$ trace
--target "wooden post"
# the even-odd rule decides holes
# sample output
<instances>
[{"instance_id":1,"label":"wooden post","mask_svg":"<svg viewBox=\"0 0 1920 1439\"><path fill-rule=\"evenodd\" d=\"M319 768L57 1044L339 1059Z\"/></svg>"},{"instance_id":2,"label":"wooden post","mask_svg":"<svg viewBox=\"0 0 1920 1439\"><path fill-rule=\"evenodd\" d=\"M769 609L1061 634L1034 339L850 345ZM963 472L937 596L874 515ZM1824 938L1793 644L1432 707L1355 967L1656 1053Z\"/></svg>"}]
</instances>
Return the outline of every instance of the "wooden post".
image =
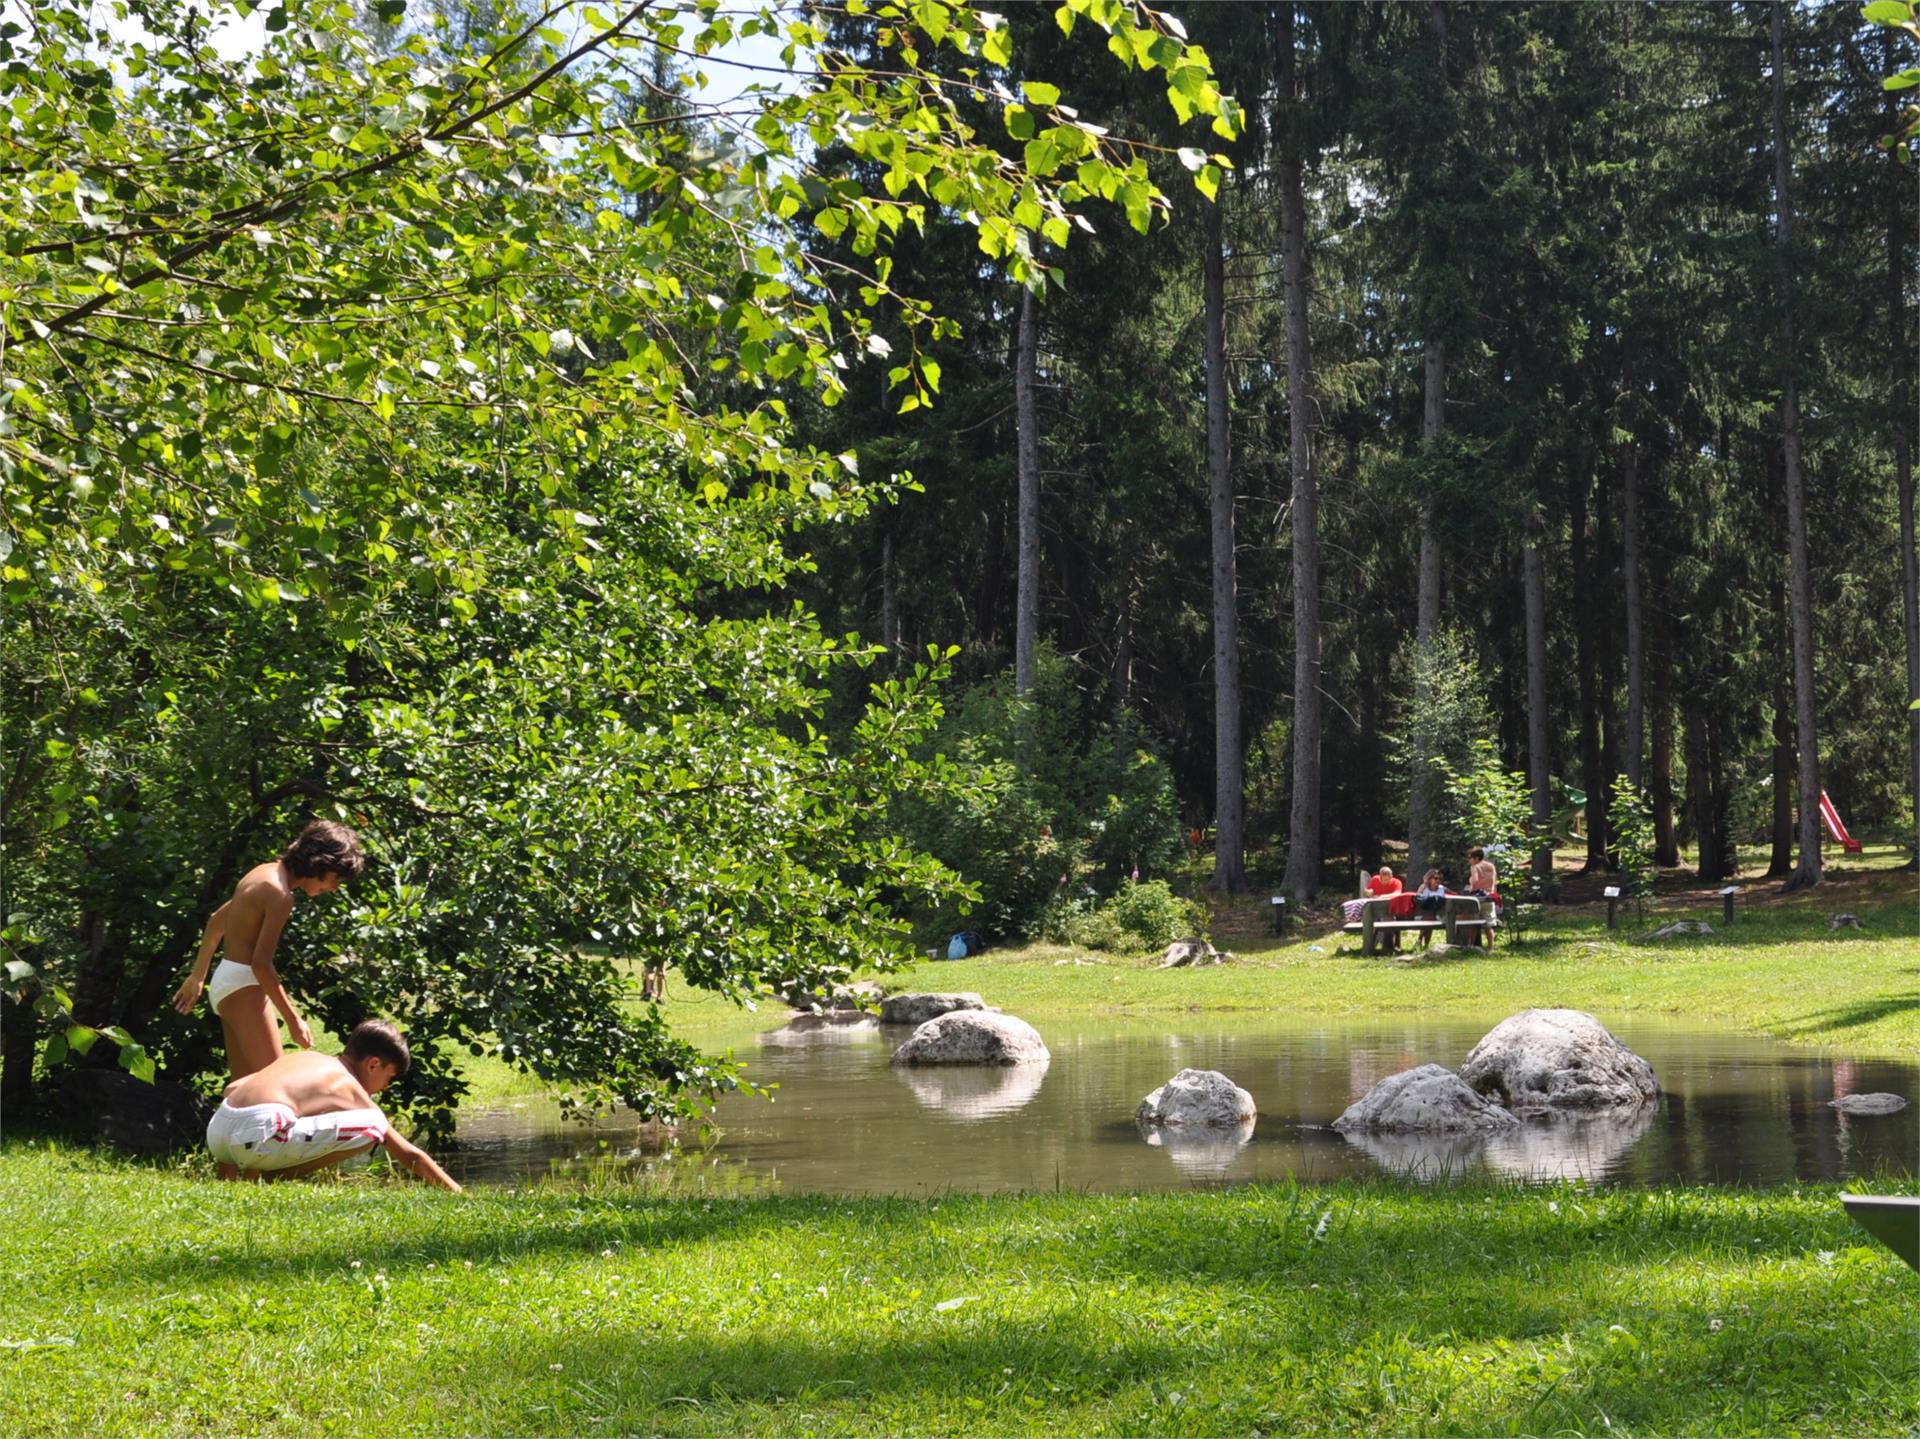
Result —
<instances>
[{"instance_id":1,"label":"wooden post","mask_svg":"<svg viewBox=\"0 0 1920 1439\"><path fill-rule=\"evenodd\" d=\"M1621 892L1618 886L1609 886L1604 889L1603 893L1607 901L1607 927L1610 931L1616 929L1616 909Z\"/></svg>"},{"instance_id":2,"label":"wooden post","mask_svg":"<svg viewBox=\"0 0 1920 1439\"><path fill-rule=\"evenodd\" d=\"M1723 923L1729 927L1734 921L1734 904L1737 886L1729 885L1719 891L1723 902Z\"/></svg>"}]
</instances>

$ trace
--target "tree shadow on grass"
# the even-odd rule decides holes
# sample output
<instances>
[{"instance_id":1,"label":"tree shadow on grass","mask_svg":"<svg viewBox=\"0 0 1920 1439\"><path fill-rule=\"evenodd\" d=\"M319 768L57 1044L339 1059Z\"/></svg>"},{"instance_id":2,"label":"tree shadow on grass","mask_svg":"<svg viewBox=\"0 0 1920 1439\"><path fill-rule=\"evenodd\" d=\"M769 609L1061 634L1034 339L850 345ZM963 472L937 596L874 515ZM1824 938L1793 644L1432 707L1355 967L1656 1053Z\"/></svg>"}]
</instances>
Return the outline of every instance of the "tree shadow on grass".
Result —
<instances>
[{"instance_id":1,"label":"tree shadow on grass","mask_svg":"<svg viewBox=\"0 0 1920 1439\"><path fill-rule=\"evenodd\" d=\"M1920 994L1910 993L1902 995L1886 996L1811 1012L1782 1022L1778 1031L1787 1038L1828 1030L1842 1030L1875 1023L1906 1014L1920 1012ZM1903 970L1904 975L1920 973L1916 970Z\"/></svg>"}]
</instances>

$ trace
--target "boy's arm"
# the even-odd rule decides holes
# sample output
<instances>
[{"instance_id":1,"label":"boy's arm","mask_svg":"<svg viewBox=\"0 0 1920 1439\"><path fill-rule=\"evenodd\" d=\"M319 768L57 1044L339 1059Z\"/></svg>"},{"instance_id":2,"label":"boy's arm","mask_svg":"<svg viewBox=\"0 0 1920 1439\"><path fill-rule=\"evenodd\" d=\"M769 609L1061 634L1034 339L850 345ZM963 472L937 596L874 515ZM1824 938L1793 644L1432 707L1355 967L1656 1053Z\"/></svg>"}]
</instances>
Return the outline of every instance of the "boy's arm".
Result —
<instances>
[{"instance_id":1,"label":"boy's arm","mask_svg":"<svg viewBox=\"0 0 1920 1439\"><path fill-rule=\"evenodd\" d=\"M422 1180L436 1185L454 1193L462 1193L462 1187L442 1170L429 1155L390 1128L384 1145L390 1157Z\"/></svg>"},{"instance_id":2,"label":"boy's arm","mask_svg":"<svg viewBox=\"0 0 1920 1439\"><path fill-rule=\"evenodd\" d=\"M208 920L191 973L173 997L173 1005L181 1014L190 1014L197 1002L204 987L212 956L225 935L228 910L232 904L230 900L217 909Z\"/></svg>"},{"instance_id":3,"label":"boy's arm","mask_svg":"<svg viewBox=\"0 0 1920 1439\"><path fill-rule=\"evenodd\" d=\"M285 1021L291 1038L301 1048L312 1048L313 1040L310 1028L295 1011L278 976L273 960L275 949L292 906L292 898L290 894L283 903L275 903L265 912L251 959L251 966L262 990Z\"/></svg>"}]
</instances>

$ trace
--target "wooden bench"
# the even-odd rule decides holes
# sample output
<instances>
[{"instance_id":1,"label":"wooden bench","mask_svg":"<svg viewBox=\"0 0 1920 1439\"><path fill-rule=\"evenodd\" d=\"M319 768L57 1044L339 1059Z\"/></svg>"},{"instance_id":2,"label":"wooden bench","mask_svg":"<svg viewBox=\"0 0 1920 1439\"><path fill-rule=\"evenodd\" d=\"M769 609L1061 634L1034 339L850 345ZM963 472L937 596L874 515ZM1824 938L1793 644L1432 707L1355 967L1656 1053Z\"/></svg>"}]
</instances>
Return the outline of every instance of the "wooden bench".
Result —
<instances>
[{"instance_id":1,"label":"wooden bench","mask_svg":"<svg viewBox=\"0 0 1920 1439\"><path fill-rule=\"evenodd\" d=\"M1360 921L1342 925L1342 932L1361 935L1363 954L1376 954L1385 939L1407 932L1419 933L1430 938L1435 931L1443 932L1448 945L1458 943L1464 938L1477 941L1482 933L1490 935L1498 930L1494 902L1467 896L1448 896L1439 917L1426 917L1408 920L1393 920L1388 917L1392 897L1370 898L1362 905Z\"/></svg>"}]
</instances>

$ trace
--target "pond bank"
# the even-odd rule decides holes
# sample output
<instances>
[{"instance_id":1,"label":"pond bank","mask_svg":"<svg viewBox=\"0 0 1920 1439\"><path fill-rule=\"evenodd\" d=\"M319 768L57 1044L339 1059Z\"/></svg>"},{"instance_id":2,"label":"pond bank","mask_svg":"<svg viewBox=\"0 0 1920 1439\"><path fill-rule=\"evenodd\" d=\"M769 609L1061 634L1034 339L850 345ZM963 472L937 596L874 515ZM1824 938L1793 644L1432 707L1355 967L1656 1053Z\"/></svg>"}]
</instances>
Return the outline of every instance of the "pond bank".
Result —
<instances>
[{"instance_id":1,"label":"pond bank","mask_svg":"<svg viewBox=\"0 0 1920 1439\"><path fill-rule=\"evenodd\" d=\"M615 1190L491 1192L458 1199L372 1179L266 1187L218 1185L140 1166L14 1145L0 1152L0 1263L13 1278L0 1349L0 1432L16 1435L382 1432L895 1434L1348 1432L1893 1433L1920 1423L1920 1279L1850 1226L1832 1190L1524 1190L1492 1184L1437 1191L1384 1182L1134 1196L988 1196L909 1200L649 1198Z\"/></svg>"}]
</instances>

